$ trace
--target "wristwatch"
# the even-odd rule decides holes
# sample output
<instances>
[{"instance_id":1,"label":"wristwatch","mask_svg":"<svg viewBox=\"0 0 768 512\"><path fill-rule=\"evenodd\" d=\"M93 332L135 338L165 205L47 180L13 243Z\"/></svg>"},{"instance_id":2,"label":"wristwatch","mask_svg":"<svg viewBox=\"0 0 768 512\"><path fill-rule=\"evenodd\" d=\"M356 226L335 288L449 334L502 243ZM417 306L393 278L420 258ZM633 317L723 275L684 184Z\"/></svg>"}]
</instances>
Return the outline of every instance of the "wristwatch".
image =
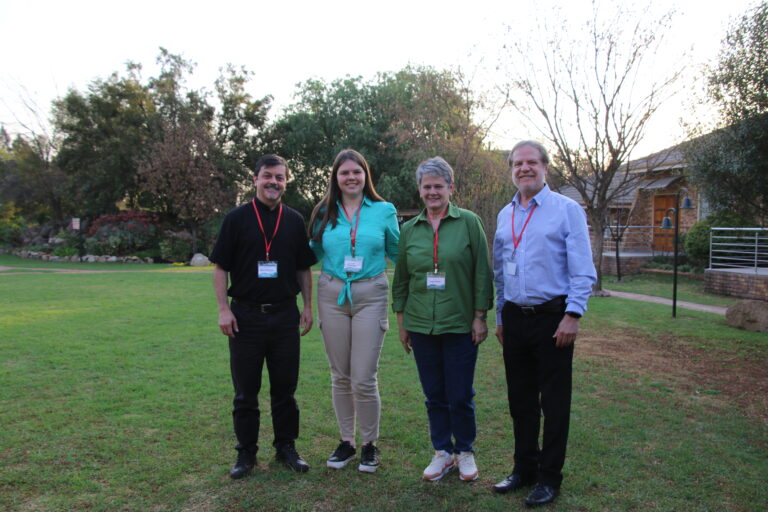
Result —
<instances>
[{"instance_id":1,"label":"wristwatch","mask_svg":"<svg viewBox=\"0 0 768 512\"><path fill-rule=\"evenodd\" d=\"M483 313L481 314L475 313L474 316L475 318L483 320L487 320L487 313Z\"/></svg>"},{"instance_id":2,"label":"wristwatch","mask_svg":"<svg viewBox=\"0 0 768 512\"><path fill-rule=\"evenodd\" d=\"M566 312L565 314L571 317L576 319L580 319L582 316L581 314L574 312Z\"/></svg>"}]
</instances>

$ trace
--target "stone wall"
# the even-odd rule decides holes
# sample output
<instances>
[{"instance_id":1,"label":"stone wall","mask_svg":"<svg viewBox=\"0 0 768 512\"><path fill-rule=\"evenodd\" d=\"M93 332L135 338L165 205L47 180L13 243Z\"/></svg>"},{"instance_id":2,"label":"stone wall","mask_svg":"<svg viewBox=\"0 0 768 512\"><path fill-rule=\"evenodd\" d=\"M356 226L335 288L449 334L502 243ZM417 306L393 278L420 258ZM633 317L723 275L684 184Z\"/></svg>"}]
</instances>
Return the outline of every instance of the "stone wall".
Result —
<instances>
[{"instance_id":1,"label":"stone wall","mask_svg":"<svg viewBox=\"0 0 768 512\"><path fill-rule=\"evenodd\" d=\"M726 272L709 269L705 271L705 291L711 293L733 296L748 299L764 300L768 302L768 275L759 275L752 273L746 273Z\"/></svg>"}]
</instances>

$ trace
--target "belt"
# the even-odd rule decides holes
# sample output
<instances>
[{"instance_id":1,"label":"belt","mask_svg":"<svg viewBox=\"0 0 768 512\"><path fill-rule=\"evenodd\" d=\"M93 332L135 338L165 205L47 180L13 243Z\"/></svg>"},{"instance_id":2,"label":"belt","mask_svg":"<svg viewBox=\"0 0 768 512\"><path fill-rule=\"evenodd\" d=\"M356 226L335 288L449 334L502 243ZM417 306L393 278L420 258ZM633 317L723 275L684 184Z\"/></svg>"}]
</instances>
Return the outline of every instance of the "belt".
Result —
<instances>
[{"instance_id":1,"label":"belt","mask_svg":"<svg viewBox=\"0 0 768 512\"><path fill-rule=\"evenodd\" d=\"M520 312L525 316L531 316L542 313L559 314L564 313L566 304L565 300L567 296L559 296L551 300L538 305L528 306L515 304L511 302L506 302L512 307Z\"/></svg>"},{"instance_id":2,"label":"belt","mask_svg":"<svg viewBox=\"0 0 768 512\"><path fill-rule=\"evenodd\" d=\"M238 298L233 298L232 303L238 304L246 307L252 310L255 310L266 314L282 310L289 306L293 302L289 299L284 301L273 303L258 303L256 302Z\"/></svg>"}]
</instances>

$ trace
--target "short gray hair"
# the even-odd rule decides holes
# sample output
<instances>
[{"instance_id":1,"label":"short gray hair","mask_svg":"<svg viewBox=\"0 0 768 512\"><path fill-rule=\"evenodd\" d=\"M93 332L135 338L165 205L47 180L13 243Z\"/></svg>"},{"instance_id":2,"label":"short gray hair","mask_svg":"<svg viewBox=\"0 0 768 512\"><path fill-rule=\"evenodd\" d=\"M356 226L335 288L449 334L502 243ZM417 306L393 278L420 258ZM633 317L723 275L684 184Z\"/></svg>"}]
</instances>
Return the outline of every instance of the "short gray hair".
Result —
<instances>
[{"instance_id":1,"label":"short gray hair","mask_svg":"<svg viewBox=\"0 0 768 512\"><path fill-rule=\"evenodd\" d=\"M533 148L539 151L541 160L543 164L548 165L550 160L546 148L542 144L537 141L533 140L525 140L519 142L513 147L508 156L508 162L511 167L513 155L515 151L523 147L528 146Z\"/></svg>"},{"instance_id":2,"label":"short gray hair","mask_svg":"<svg viewBox=\"0 0 768 512\"><path fill-rule=\"evenodd\" d=\"M453 182L454 172L452 168L442 157L436 156L437 157L430 158L420 163L416 171L416 177L417 185L420 185L424 175L432 175L442 177L450 186Z\"/></svg>"}]
</instances>

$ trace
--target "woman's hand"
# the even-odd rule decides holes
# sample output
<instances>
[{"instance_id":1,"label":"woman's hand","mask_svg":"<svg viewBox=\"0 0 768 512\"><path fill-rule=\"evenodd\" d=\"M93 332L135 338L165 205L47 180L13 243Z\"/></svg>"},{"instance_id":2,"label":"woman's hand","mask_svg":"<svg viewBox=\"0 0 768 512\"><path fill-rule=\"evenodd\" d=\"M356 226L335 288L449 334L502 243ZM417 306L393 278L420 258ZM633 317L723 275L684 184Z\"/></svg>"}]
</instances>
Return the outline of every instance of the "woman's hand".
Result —
<instances>
[{"instance_id":1,"label":"woman's hand","mask_svg":"<svg viewBox=\"0 0 768 512\"><path fill-rule=\"evenodd\" d=\"M409 332L403 327L403 316L404 316L402 312L397 312L396 315L398 324L399 336L400 341L403 347L407 354L410 354L412 348L410 336Z\"/></svg>"},{"instance_id":2,"label":"woman's hand","mask_svg":"<svg viewBox=\"0 0 768 512\"><path fill-rule=\"evenodd\" d=\"M473 321L472 328L472 340L475 345L479 345L481 343L486 339L488 332L487 324L485 319L475 317Z\"/></svg>"}]
</instances>

